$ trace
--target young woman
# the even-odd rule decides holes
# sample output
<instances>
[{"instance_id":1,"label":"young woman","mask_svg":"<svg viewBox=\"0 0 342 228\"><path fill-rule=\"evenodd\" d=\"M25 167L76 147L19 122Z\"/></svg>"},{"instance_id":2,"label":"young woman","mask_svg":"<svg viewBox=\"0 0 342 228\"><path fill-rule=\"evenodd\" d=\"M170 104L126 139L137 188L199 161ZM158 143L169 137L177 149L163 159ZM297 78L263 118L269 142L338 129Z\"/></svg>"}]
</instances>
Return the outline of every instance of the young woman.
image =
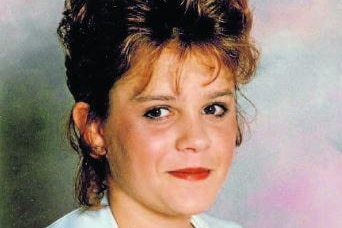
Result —
<instances>
[{"instance_id":1,"label":"young woman","mask_svg":"<svg viewBox=\"0 0 342 228\"><path fill-rule=\"evenodd\" d=\"M251 13L246 0L71 0L67 0L63 18L58 29L58 33L65 48L67 84L75 99L70 120L70 137L72 146L80 154L80 163L76 186L78 199L82 208L74 211L54 223L50 227L110 227L131 228L140 227L191 228L220 228L239 227L235 224L201 214L210 208L223 184L233 158L235 146L240 145L242 138L241 128L242 120L236 103L239 86L248 82L254 74L258 53L250 39Z\"/></svg>"}]
</instances>

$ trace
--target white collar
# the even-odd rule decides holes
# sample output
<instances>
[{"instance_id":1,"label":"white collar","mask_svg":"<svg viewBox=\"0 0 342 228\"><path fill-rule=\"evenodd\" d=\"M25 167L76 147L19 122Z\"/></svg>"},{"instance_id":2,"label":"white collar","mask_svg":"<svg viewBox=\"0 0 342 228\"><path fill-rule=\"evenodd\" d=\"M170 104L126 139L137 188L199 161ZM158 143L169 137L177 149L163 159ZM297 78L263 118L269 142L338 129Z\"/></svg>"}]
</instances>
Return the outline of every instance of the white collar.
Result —
<instances>
[{"instance_id":1,"label":"white collar","mask_svg":"<svg viewBox=\"0 0 342 228\"><path fill-rule=\"evenodd\" d=\"M114 228L118 228L118 225L112 212L110 208L108 199L106 194L105 194L101 201L102 209L99 210L103 210L107 215L109 219L110 216L110 221L113 225ZM194 228L209 228L206 222L198 215L193 215L195 216L191 216L190 221Z\"/></svg>"}]
</instances>

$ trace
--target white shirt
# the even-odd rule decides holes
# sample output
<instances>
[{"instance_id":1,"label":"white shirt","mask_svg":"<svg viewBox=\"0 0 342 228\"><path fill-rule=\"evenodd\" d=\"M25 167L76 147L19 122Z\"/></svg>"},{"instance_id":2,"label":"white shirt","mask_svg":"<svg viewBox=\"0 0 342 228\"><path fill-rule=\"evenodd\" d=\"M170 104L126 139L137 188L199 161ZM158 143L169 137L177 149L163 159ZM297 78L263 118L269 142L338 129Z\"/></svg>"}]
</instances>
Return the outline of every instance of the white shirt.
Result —
<instances>
[{"instance_id":1,"label":"white shirt","mask_svg":"<svg viewBox=\"0 0 342 228\"><path fill-rule=\"evenodd\" d=\"M51 224L46 228L118 228L118 225L113 216L111 212L110 208L106 199L102 200L102 208L97 210L85 209L77 209L73 211ZM242 227L234 223L215 218L205 214L197 215L191 217L191 224L196 228L240 228Z\"/></svg>"}]
</instances>

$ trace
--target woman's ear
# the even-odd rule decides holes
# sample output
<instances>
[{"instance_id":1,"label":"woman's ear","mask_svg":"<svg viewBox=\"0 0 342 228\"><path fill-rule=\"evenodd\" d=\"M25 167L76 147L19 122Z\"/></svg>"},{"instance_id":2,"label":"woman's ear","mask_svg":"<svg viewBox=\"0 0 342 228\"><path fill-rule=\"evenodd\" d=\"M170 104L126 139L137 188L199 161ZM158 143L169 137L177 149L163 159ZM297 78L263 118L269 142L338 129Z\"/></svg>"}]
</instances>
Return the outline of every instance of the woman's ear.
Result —
<instances>
[{"instance_id":1,"label":"woman's ear","mask_svg":"<svg viewBox=\"0 0 342 228\"><path fill-rule=\"evenodd\" d=\"M102 122L99 120L93 119L95 120L88 120L88 114L89 116L90 107L88 103L82 102L77 102L74 106L72 112L72 117L77 128L80 133L80 135L83 139L88 145L91 149L90 156L96 159L98 159L106 155L106 151L105 142L103 134L103 129Z\"/></svg>"}]
</instances>

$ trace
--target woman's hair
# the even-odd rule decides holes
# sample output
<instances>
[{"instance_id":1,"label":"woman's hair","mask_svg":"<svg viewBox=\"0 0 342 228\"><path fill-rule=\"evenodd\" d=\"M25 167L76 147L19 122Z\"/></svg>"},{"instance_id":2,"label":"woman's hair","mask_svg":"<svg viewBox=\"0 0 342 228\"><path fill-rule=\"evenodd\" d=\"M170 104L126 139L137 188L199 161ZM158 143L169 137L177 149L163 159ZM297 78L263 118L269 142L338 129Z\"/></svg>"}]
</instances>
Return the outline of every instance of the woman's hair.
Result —
<instances>
[{"instance_id":1,"label":"woman's hair","mask_svg":"<svg viewBox=\"0 0 342 228\"><path fill-rule=\"evenodd\" d=\"M64 14L57 31L65 51L65 63L68 87L76 102L87 102L90 107L88 121L104 121L108 115L109 101L109 91L118 80L139 61L137 57L139 50L146 48L150 51L156 53L171 42L177 43L180 50L187 50L195 47L205 50L210 50L214 53L218 53L220 60L233 72L236 89L239 90L239 85L247 83L253 77L258 57L258 51L255 47L250 37L250 33L252 22L252 16L247 0L66 0ZM97 205L106 189L107 163L106 159L94 159L90 155L92 149L84 140L75 126L72 116L70 118L68 135L72 146L78 153L80 157L79 169L76 181L76 192L79 203L83 206ZM236 144L240 145L242 138L240 126ZM242 117L238 113L238 121Z\"/></svg>"}]
</instances>

